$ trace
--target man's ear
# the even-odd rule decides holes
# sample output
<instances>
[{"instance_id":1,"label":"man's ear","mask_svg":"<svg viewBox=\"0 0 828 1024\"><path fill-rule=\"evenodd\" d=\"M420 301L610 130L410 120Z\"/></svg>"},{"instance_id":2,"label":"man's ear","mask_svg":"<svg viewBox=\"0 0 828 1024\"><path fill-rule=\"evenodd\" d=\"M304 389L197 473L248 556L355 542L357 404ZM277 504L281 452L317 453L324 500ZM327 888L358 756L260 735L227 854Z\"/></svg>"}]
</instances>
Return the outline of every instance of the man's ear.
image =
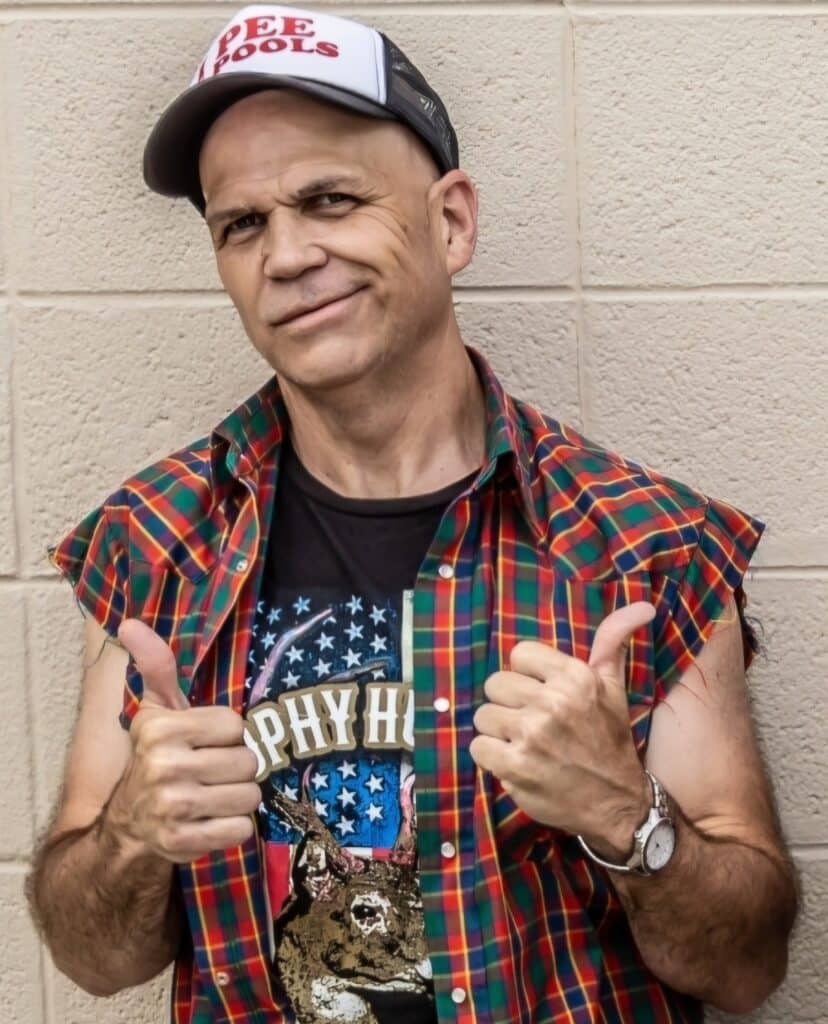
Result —
<instances>
[{"instance_id":1,"label":"man's ear","mask_svg":"<svg viewBox=\"0 0 828 1024\"><path fill-rule=\"evenodd\" d=\"M440 214L439 223L441 249L447 272L452 277L470 263L475 251L478 231L478 195L476 187L467 174L459 169L453 169L433 184L429 191L429 203L435 202Z\"/></svg>"}]
</instances>

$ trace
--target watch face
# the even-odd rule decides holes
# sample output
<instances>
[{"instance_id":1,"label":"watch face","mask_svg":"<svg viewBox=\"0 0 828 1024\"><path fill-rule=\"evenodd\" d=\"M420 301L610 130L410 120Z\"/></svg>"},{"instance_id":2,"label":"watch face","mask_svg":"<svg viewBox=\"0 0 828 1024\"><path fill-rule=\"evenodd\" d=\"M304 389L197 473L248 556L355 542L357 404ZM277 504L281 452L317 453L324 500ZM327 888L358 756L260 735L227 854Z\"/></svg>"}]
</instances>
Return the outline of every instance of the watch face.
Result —
<instances>
[{"instance_id":1,"label":"watch face","mask_svg":"<svg viewBox=\"0 0 828 1024\"><path fill-rule=\"evenodd\" d=\"M658 871L666 865L673 854L675 843L675 834L672 824L666 820L661 820L656 824L647 841L645 851L645 861L647 869L651 871Z\"/></svg>"}]
</instances>

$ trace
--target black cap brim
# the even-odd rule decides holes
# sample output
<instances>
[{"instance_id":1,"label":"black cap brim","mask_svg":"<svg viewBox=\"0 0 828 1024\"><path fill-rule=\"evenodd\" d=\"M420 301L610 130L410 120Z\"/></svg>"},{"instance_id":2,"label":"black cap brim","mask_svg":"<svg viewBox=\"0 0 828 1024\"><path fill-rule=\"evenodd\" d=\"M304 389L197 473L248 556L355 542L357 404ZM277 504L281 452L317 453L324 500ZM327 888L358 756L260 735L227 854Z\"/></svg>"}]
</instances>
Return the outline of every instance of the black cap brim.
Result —
<instances>
[{"instance_id":1,"label":"black cap brim","mask_svg":"<svg viewBox=\"0 0 828 1024\"><path fill-rule=\"evenodd\" d=\"M198 170L198 159L204 138L213 122L228 108L248 95L272 88L292 88L361 114L383 119L398 120L395 114L369 99L329 84L301 78L257 72L238 72L214 77L192 85L164 111L152 131L145 146L143 164L144 179L149 188L163 195L174 197L188 197L203 215L204 205Z\"/></svg>"}]
</instances>

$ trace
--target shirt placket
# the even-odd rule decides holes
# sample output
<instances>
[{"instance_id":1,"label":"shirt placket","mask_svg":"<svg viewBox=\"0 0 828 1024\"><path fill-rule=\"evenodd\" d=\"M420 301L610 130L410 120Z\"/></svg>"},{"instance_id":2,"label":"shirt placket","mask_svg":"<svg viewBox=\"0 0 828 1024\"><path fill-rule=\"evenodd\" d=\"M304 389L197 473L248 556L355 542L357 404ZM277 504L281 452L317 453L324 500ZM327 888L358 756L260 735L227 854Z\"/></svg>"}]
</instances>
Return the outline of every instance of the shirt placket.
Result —
<instances>
[{"instance_id":1,"label":"shirt placket","mask_svg":"<svg viewBox=\"0 0 828 1024\"><path fill-rule=\"evenodd\" d=\"M418 850L426 934L433 962L436 1007L441 1023L480 1024L489 1020L485 965L479 917L474 900L476 865L473 811L476 768L467 749L473 734L473 680L470 666L476 655L472 643L472 592L480 504L475 492L461 496L448 508L417 577L414 594L415 769L417 773Z\"/></svg>"},{"instance_id":2,"label":"shirt placket","mask_svg":"<svg viewBox=\"0 0 828 1024\"><path fill-rule=\"evenodd\" d=\"M202 868L193 873L192 893L197 905L191 917L195 958L204 995L212 1005L215 1020L272 1024L283 1019L273 1002L265 953L261 947L262 935L267 933L252 911L252 899L244 898L244 893L264 884L262 859L257 847L253 853L245 847L223 852L206 871L233 875L232 883L222 889L214 888ZM244 477L240 479L247 492L240 505L207 600L207 614L194 664L194 681L220 631L237 603L254 567L259 549L261 525L258 513L256 484ZM214 682L213 701L242 713L244 671L231 680L218 675ZM247 651L235 650L234 662L245 667ZM198 695L204 699L204 680L197 684ZM261 573L261 563L254 579L248 581L254 586Z\"/></svg>"}]
</instances>

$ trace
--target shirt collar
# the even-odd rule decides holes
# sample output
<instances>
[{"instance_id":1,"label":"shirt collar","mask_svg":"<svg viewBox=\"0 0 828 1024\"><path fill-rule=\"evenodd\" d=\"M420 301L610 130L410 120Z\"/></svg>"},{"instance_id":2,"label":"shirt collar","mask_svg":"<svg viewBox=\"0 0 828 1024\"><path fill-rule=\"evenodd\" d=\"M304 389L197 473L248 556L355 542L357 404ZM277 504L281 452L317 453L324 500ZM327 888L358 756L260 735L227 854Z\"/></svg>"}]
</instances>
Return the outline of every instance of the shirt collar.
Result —
<instances>
[{"instance_id":1,"label":"shirt collar","mask_svg":"<svg viewBox=\"0 0 828 1024\"><path fill-rule=\"evenodd\" d=\"M486 358L475 348L466 343L465 348L479 376L485 397L487 424L485 448L485 466L474 487L494 474L499 480L516 483L520 497L520 506L526 520L538 539L543 540L545 533L539 521L532 486L532 465L526 444L527 432L514 398L506 392ZM216 426L210 436L211 463L214 483L225 480L227 473L238 478L254 473L269 454L278 455L278 449L288 429L289 417L275 373L265 384Z\"/></svg>"}]
</instances>

